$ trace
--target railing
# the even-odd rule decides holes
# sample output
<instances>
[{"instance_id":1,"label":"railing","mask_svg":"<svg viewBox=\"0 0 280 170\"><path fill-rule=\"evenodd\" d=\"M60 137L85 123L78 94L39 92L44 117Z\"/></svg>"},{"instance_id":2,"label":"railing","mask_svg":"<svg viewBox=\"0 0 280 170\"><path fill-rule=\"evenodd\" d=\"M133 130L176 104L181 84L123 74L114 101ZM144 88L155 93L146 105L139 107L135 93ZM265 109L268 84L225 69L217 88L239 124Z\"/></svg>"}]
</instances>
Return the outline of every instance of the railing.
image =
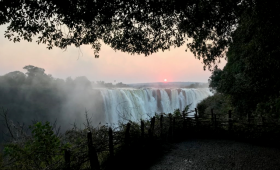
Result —
<instances>
[{"instance_id":1,"label":"railing","mask_svg":"<svg viewBox=\"0 0 280 170\"><path fill-rule=\"evenodd\" d=\"M211 118L199 118L196 108L194 116L187 116L187 113L181 111L181 114L176 116L171 114L166 115L162 114L157 116L152 117L150 121L141 121L139 127L135 128L140 131L137 140L141 140L136 144L151 143L154 141L158 141L171 142L183 139L190 136L196 132L196 135L203 134L210 132L215 133L223 132L229 135L235 135L240 136L241 132L247 133L239 128L252 129L256 131L262 129L266 129L269 125L264 117L260 119L254 119L250 117L246 120L241 120L233 119L231 110L228 111L228 116L227 120L221 119L221 115L214 113L213 108L211 111L211 115L208 116ZM100 169L100 165L98 157L98 154L93 143L92 138L92 133L88 131L87 135L87 139L88 155L91 169L98 170ZM115 151L116 147L120 147L119 143L115 138L112 128L108 128L108 140L105 142L108 146L108 150L105 151L109 153L109 158L111 162L115 159ZM122 146L124 150L129 150L132 140L136 140L131 137L132 121L126 124L123 138L123 146ZM69 169L70 167L70 157L71 153L68 149L65 152L65 167ZM278 130L279 128L279 124L274 124Z\"/></svg>"}]
</instances>

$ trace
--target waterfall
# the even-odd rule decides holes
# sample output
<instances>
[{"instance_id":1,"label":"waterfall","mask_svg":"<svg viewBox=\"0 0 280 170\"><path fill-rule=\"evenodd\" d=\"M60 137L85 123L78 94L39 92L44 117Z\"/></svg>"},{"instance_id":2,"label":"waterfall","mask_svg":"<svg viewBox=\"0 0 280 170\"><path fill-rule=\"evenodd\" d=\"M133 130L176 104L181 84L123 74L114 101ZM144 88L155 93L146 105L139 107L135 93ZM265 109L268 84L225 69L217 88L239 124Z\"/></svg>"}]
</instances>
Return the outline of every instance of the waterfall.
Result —
<instances>
[{"instance_id":1,"label":"waterfall","mask_svg":"<svg viewBox=\"0 0 280 170\"><path fill-rule=\"evenodd\" d=\"M130 120L135 121L139 121L142 119L147 119L150 117L155 115L155 113L172 113L176 109L183 110L186 105L190 105L190 110L193 110L200 101L212 94L208 88L200 88L196 89L184 88L162 89L158 88L145 88L141 89L127 88L123 88L109 89L105 88L103 89L99 89L104 102L105 118L106 123L118 123L118 121L125 121ZM194 114L193 112L189 115Z\"/></svg>"}]
</instances>

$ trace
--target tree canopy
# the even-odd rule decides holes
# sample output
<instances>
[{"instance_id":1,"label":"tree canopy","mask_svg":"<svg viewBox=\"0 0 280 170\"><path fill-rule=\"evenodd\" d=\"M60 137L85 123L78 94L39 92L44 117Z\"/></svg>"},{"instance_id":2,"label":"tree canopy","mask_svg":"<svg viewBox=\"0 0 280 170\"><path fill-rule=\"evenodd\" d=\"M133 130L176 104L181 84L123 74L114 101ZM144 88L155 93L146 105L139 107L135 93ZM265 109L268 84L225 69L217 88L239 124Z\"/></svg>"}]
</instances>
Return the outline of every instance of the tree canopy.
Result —
<instances>
[{"instance_id":1,"label":"tree canopy","mask_svg":"<svg viewBox=\"0 0 280 170\"><path fill-rule=\"evenodd\" d=\"M64 49L71 45L78 47L84 44L91 44L97 58L100 50L102 41L114 49L133 54L142 54L149 55L160 50L166 50L172 47L180 47L186 43L188 48L198 59L202 59L204 67L214 71L210 79L210 86L219 92L230 96L231 101L240 112L251 112L264 103L270 101L265 108L274 105L279 105L280 111L280 99L279 95L280 87L279 75L280 69L280 52L279 11L280 3L276 1L252 0L189 0L185 1L177 0L133 0L129 1L117 0L22 0L15 1L6 0L0 0L0 24L8 24L5 37L14 42L24 40L31 41L35 38L37 43L47 43L47 48L51 49L55 46ZM226 55L228 62L223 70L213 69L217 61Z\"/></svg>"},{"instance_id":2,"label":"tree canopy","mask_svg":"<svg viewBox=\"0 0 280 170\"><path fill-rule=\"evenodd\" d=\"M257 2L253 0L190 0L186 1L176 0L134 0L130 1L116 0L21 0L15 1L7 0L0 0L0 24L9 24L4 36L15 42L23 40L32 41L34 37L37 38L36 43L47 43L47 48L51 49L55 46L64 49L71 45L78 47L84 44L90 44L94 50L95 57L99 57L98 53L101 47L101 41L110 46L115 50L120 50L132 54L144 54L147 56L160 50L164 51L173 47L179 47L186 43L188 49L195 54L196 57L203 59L204 67L211 68L211 63L216 63L219 58L224 56L230 42L232 33L236 28L244 11L253 9Z\"/></svg>"},{"instance_id":3,"label":"tree canopy","mask_svg":"<svg viewBox=\"0 0 280 170\"><path fill-rule=\"evenodd\" d=\"M241 21L237 29L232 36L233 42L231 43L227 54L228 62L222 70L216 69L210 78L210 86L219 92L229 95L233 104L239 112L246 113L259 113L263 115L268 114L276 114L280 118L280 81L279 77L280 69L280 44L280 27L278 23L280 15L279 11L280 7L280 2L272 2L260 1L254 10L245 12L247 13L241 19Z\"/></svg>"},{"instance_id":4,"label":"tree canopy","mask_svg":"<svg viewBox=\"0 0 280 170\"><path fill-rule=\"evenodd\" d=\"M73 79L69 77L65 80L53 77L45 73L45 69L30 65L23 67L27 72L14 71L0 76L0 113L2 112L2 108L8 110L9 119L13 120L14 123L18 122L26 124L30 124L33 121L48 121L53 123L55 120L62 127L62 131L65 131L74 122L78 124L82 123L84 120L83 115L86 108L89 114L95 113L93 123L99 123L99 121L104 119L102 113L104 113L103 106L103 98L98 90L92 88L98 85L94 84L85 77L77 77ZM4 128L4 123L0 123L0 144L3 140L5 127ZM3 121L1 115L0 121Z\"/></svg>"}]
</instances>

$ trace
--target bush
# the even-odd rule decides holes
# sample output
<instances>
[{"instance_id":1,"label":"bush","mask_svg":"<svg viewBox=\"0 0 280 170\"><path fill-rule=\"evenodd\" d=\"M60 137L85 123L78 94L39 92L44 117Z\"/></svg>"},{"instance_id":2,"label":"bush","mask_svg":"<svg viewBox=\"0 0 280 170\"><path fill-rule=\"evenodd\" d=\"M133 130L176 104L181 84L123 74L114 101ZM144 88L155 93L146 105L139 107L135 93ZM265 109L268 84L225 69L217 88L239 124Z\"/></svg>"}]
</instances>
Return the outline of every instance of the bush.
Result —
<instances>
[{"instance_id":1,"label":"bush","mask_svg":"<svg viewBox=\"0 0 280 170\"><path fill-rule=\"evenodd\" d=\"M182 128L182 115L178 109L176 109L173 114L163 114L163 129L161 129L160 119L160 115L155 115L155 120L154 129L151 134L151 124L150 120L143 120L144 124L144 135L142 139L140 122L135 122L129 121L130 125L129 138L129 144L125 143L125 132L127 127L127 123L121 123L116 127L111 127L113 132L114 158L113 168L111 166L112 162L111 162L108 148L109 144L109 133L109 124L92 127L91 119L86 116L85 129L79 129L74 125L73 129L69 130L62 136L55 134L52 127L49 122L44 123L38 122L29 127L32 134L28 135L25 133L18 133L12 130L10 131L13 139L13 141L5 145L4 152L4 159L0 156L0 169L11 170L47 169L52 170L61 169L65 169L64 151L69 149L70 157L70 165L71 169L90 169L88 150L87 132L92 132L92 140L97 154L101 169L120 168L124 168L123 161L124 160L138 164L140 159L143 165L139 165L142 169L150 163L152 162L153 158L162 153L162 144L165 141L170 141L171 136L170 131L170 122L171 118L175 118L176 122L172 128L174 132L174 136L180 134L178 133ZM21 134L21 136L14 138L15 134ZM154 153L150 152L152 147L156 152ZM189 105L184 110L188 112ZM13 125L7 127L15 128L17 127ZM144 159L141 155L145 155L145 161ZM129 150L126 149L129 146Z\"/></svg>"},{"instance_id":2,"label":"bush","mask_svg":"<svg viewBox=\"0 0 280 170\"><path fill-rule=\"evenodd\" d=\"M276 121L278 121L280 118L280 97L276 97L272 98L272 96L268 101L264 102L262 102L258 103L256 109L253 114L256 116L259 116L274 119Z\"/></svg>"},{"instance_id":3,"label":"bush","mask_svg":"<svg viewBox=\"0 0 280 170\"><path fill-rule=\"evenodd\" d=\"M213 109L214 113L223 116L221 117L226 117L226 114L227 116L229 110L234 110L229 100L228 96L219 93L215 93L214 95L204 99L197 105L198 113L199 113L199 117L206 118L210 118L211 114L211 109Z\"/></svg>"},{"instance_id":4,"label":"bush","mask_svg":"<svg viewBox=\"0 0 280 170\"><path fill-rule=\"evenodd\" d=\"M63 161L63 156L62 149L68 145L62 145L60 139L54 133L52 127L49 122L42 124L41 122L37 122L28 128L33 132L31 136L22 141L14 141L6 145L4 149L4 154L8 159L10 163L9 169L19 169L23 170L28 169L44 169L48 167L56 166L58 163Z\"/></svg>"}]
</instances>

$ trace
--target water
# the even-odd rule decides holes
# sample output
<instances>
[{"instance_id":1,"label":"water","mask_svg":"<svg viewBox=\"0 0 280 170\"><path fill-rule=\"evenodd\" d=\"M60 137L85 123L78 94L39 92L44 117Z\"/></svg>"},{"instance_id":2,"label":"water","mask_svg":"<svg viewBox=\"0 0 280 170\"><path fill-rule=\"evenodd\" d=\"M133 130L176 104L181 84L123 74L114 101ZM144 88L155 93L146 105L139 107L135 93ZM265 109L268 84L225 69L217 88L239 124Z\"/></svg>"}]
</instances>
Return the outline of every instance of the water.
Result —
<instances>
[{"instance_id":1,"label":"water","mask_svg":"<svg viewBox=\"0 0 280 170\"><path fill-rule=\"evenodd\" d=\"M183 110L186 105L190 105L190 110L194 110L194 109L199 102L212 94L208 88L200 88L196 89L184 88L172 88L168 89L154 88L145 88L141 89L127 88L109 89L103 88L105 89L99 89L104 102L105 120L108 123L118 123L118 121L126 121L130 120L135 121L139 121L142 119L146 119L150 117L155 115L155 113L172 113L176 109ZM195 113L190 113L191 115Z\"/></svg>"}]
</instances>

